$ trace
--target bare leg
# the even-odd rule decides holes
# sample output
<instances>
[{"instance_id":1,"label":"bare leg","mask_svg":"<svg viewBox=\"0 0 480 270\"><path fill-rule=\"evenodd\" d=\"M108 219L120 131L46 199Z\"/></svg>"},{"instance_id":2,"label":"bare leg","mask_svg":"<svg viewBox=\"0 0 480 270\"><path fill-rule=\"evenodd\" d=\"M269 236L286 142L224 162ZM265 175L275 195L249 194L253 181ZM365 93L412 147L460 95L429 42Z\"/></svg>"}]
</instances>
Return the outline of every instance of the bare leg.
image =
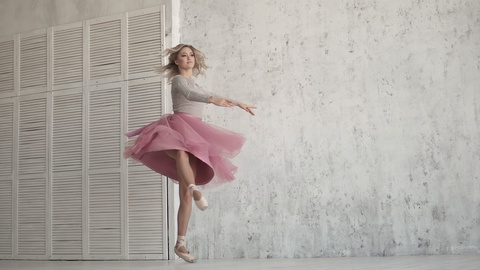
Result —
<instances>
[{"instance_id":1,"label":"bare leg","mask_svg":"<svg viewBox=\"0 0 480 270\"><path fill-rule=\"evenodd\" d=\"M192 208L192 198L189 191L188 186L195 183L195 178L197 166L197 160L193 157L187 152L179 150L168 150L164 152L169 156L175 159L178 172L179 176L179 190L180 204L177 217L178 233L179 236L185 236L187 231L189 220L191 214ZM194 194L195 199L200 199L202 195L197 190ZM189 253L184 246L179 248L179 251L183 253Z\"/></svg>"}]
</instances>

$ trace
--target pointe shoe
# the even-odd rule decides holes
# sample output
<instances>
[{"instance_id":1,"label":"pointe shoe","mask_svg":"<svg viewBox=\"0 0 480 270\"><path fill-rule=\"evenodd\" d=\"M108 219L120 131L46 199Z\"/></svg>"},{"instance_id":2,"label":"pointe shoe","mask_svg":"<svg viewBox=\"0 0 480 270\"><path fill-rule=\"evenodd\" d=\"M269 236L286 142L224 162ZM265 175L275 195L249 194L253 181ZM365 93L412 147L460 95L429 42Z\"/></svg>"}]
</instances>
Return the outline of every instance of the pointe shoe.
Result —
<instances>
[{"instance_id":1,"label":"pointe shoe","mask_svg":"<svg viewBox=\"0 0 480 270\"><path fill-rule=\"evenodd\" d=\"M175 254L185 261L190 263L194 263L196 262L196 258L189 253L181 253L179 249L185 245L181 244L178 244L178 242L174 249Z\"/></svg>"},{"instance_id":2,"label":"pointe shoe","mask_svg":"<svg viewBox=\"0 0 480 270\"><path fill-rule=\"evenodd\" d=\"M192 198L194 198L195 203L198 208L203 211L207 209L208 207L208 203L204 196L202 194L202 196L199 200L195 200L194 195L193 197L193 192L195 191L199 191L195 184L190 184L188 187L190 191Z\"/></svg>"}]
</instances>

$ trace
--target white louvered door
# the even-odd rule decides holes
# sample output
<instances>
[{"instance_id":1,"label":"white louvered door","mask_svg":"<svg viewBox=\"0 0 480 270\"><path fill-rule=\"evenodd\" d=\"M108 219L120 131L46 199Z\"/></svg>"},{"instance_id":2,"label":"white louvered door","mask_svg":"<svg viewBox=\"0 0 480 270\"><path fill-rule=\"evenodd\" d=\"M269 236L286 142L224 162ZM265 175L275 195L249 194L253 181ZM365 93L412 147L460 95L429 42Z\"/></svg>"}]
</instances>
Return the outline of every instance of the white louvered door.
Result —
<instances>
[{"instance_id":1,"label":"white louvered door","mask_svg":"<svg viewBox=\"0 0 480 270\"><path fill-rule=\"evenodd\" d=\"M20 77L19 81L21 94L27 94L43 92L47 91L47 31L45 30L41 30L20 36L20 71L19 73Z\"/></svg>"},{"instance_id":2,"label":"white louvered door","mask_svg":"<svg viewBox=\"0 0 480 270\"><path fill-rule=\"evenodd\" d=\"M83 236L84 232L83 219L84 172L85 146L84 140L85 134L84 130L86 118L84 111L85 106L83 89L84 71L84 22L49 28L52 46L50 48L51 57L50 68L51 72L52 108L52 130L51 187L51 258L58 259L83 259Z\"/></svg>"},{"instance_id":3,"label":"white louvered door","mask_svg":"<svg viewBox=\"0 0 480 270\"><path fill-rule=\"evenodd\" d=\"M51 27L52 42L53 46L51 46L52 62L52 90L66 89L70 88L81 87L83 86L83 62L84 55L83 51L84 43L84 31L83 22L63 26Z\"/></svg>"},{"instance_id":4,"label":"white louvered door","mask_svg":"<svg viewBox=\"0 0 480 270\"><path fill-rule=\"evenodd\" d=\"M166 179L140 164L125 160L122 156L127 139L124 133L158 119L164 111L164 80L153 71L155 67L161 65L161 52L165 42L165 6L44 29L11 37L0 38L0 259L49 259L64 260L168 259L168 248Z\"/></svg>"},{"instance_id":5,"label":"white louvered door","mask_svg":"<svg viewBox=\"0 0 480 270\"><path fill-rule=\"evenodd\" d=\"M15 79L14 75L15 53L15 42L12 36L4 39L0 39L0 97L6 97L14 95L14 83Z\"/></svg>"},{"instance_id":6,"label":"white louvered door","mask_svg":"<svg viewBox=\"0 0 480 270\"><path fill-rule=\"evenodd\" d=\"M128 167L128 194L127 198L128 218L128 236L129 248L128 252L129 258L134 259L148 258L153 259L163 258L166 251L167 242L166 235L166 201L162 194L165 194L166 185L164 177L159 175L137 162L129 160ZM141 79L130 81L128 87L128 130L133 130L138 128L145 124L156 120L162 115L162 94L157 90L162 88L162 82L160 78L156 77L155 78Z\"/></svg>"},{"instance_id":7,"label":"white louvered door","mask_svg":"<svg viewBox=\"0 0 480 270\"><path fill-rule=\"evenodd\" d=\"M47 208L48 186L48 134L47 109L48 105L47 88L48 44L46 30L40 30L19 36L19 92L21 96L19 100L18 115L17 183L16 198L17 208L16 253L19 258L44 258L48 253L48 228L47 217L49 209Z\"/></svg>"},{"instance_id":8,"label":"white louvered door","mask_svg":"<svg viewBox=\"0 0 480 270\"><path fill-rule=\"evenodd\" d=\"M47 189L47 116L47 99L45 94L38 94L19 98L18 157L17 202L17 253L19 258L43 258L47 253Z\"/></svg>"},{"instance_id":9,"label":"white louvered door","mask_svg":"<svg viewBox=\"0 0 480 270\"><path fill-rule=\"evenodd\" d=\"M129 80L132 79L156 76L154 68L161 65L161 55L164 32L162 21L164 17L164 10L161 6L157 8L146 11L141 11L131 12L127 14L128 40L128 70L127 75Z\"/></svg>"},{"instance_id":10,"label":"white louvered door","mask_svg":"<svg viewBox=\"0 0 480 270\"><path fill-rule=\"evenodd\" d=\"M113 82L123 81L123 77L122 60L124 54L122 52L122 38L125 27L122 27L125 21L124 16L111 16L113 17L101 18L87 21L86 25L87 31L87 51L86 55L87 65L87 82L89 85Z\"/></svg>"},{"instance_id":11,"label":"white louvered door","mask_svg":"<svg viewBox=\"0 0 480 270\"><path fill-rule=\"evenodd\" d=\"M83 232L82 222L83 168L84 160L83 151L84 147L83 142L83 129L84 125L83 104L83 93L80 88L71 90L53 92L52 132L51 189L52 198L51 203L52 216L51 219L52 242L51 246L52 250L52 258L73 259L82 259L82 230Z\"/></svg>"},{"instance_id":12,"label":"white louvered door","mask_svg":"<svg viewBox=\"0 0 480 270\"><path fill-rule=\"evenodd\" d=\"M15 79L14 75L15 59L15 39L11 37L0 39L0 134L0 258L13 258L13 246L14 242L13 237L14 213L14 171L16 167L15 161L15 151L14 138L16 137L15 122L15 99L10 97L14 95L14 83Z\"/></svg>"},{"instance_id":13,"label":"white louvered door","mask_svg":"<svg viewBox=\"0 0 480 270\"><path fill-rule=\"evenodd\" d=\"M122 224L122 196L123 188L121 171L122 131L121 126L122 104L122 91L124 83L109 84L88 88L88 108L87 147L88 151L87 162L88 173L87 178L88 215L87 219L88 229L88 252L86 257L94 259L99 257L111 259L122 259L124 226Z\"/></svg>"},{"instance_id":14,"label":"white louvered door","mask_svg":"<svg viewBox=\"0 0 480 270\"><path fill-rule=\"evenodd\" d=\"M133 130L158 119L162 115L163 101L162 93L157 89L165 89L162 85L162 80L156 76L154 68L161 65L162 61L161 54L164 36L164 6L153 9L131 12L127 14L128 42L128 62L126 75L129 80L127 95L127 130ZM166 179L140 164L129 160L128 165L127 211L128 231L128 258L133 259L140 259L144 258L153 259L165 258L168 254L167 223L167 212L166 197L161 195L166 193ZM137 78L149 78L147 79L135 79Z\"/></svg>"},{"instance_id":15,"label":"white louvered door","mask_svg":"<svg viewBox=\"0 0 480 270\"><path fill-rule=\"evenodd\" d=\"M0 256L7 258L12 258L13 246L13 226L14 212L13 205L14 193L13 195L14 187L13 174L15 166L14 161L14 145L11 143L14 141L15 133L14 129L15 109L14 100L10 98L0 100Z\"/></svg>"}]
</instances>

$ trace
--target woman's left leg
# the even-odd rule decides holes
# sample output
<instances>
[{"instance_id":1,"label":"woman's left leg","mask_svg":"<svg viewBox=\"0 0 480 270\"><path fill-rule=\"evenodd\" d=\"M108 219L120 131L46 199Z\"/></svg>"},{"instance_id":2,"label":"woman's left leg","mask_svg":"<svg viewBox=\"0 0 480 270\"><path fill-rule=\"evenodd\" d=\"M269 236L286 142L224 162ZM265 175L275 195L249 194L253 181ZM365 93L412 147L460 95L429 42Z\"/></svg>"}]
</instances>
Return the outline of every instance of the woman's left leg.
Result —
<instances>
[{"instance_id":1,"label":"woman's left leg","mask_svg":"<svg viewBox=\"0 0 480 270\"><path fill-rule=\"evenodd\" d=\"M188 182L184 181L179 181L179 190L180 204L177 217L178 229L178 235L185 236L187 231L190 216L192 208L192 203L190 191L188 187ZM196 158L189 154L189 166L191 170L191 174L195 180L197 168L197 163ZM194 196L199 195L194 192ZM201 196L201 193L198 194Z\"/></svg>"},{"instance_id":2,"label":"woman's left leg","mask_svg":"<svg viewBox=\"0 0 480 270\"><path fill-rule=\"evenodd\" d=\"M194 262L197 260L192 256L191 256L185 246L185 238L192 209L192 194L195 199L199 194L201 199L202 195L199 191L191 191L190 186L195 183L195 181L197 170L197 158L189 153L181 150L167 150L166 154L175 159L179 177L179 191L180 203L177 216L178 236L175 248L175 253L188 262Z\"/></svg>"}]
</instances>

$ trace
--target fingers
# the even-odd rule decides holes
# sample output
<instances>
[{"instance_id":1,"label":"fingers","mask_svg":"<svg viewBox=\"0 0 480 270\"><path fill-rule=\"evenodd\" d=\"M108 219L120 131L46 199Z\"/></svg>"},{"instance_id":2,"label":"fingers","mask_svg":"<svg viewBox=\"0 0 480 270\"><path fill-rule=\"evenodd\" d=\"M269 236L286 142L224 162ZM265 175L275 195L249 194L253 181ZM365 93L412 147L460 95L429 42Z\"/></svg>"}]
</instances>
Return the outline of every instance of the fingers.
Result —
<instances>
[{"instance_id":1,"label":"fingers","mask_svg":"<svg viewBox=\"0 0 480 270\"><path fill-rule=\"evenodd\" d=\"M256 109L256 107L254 106L245 106L244 110L248 112L249 113L254 116L255 115L252 109Z\"/></svg>"}]
</instances>

